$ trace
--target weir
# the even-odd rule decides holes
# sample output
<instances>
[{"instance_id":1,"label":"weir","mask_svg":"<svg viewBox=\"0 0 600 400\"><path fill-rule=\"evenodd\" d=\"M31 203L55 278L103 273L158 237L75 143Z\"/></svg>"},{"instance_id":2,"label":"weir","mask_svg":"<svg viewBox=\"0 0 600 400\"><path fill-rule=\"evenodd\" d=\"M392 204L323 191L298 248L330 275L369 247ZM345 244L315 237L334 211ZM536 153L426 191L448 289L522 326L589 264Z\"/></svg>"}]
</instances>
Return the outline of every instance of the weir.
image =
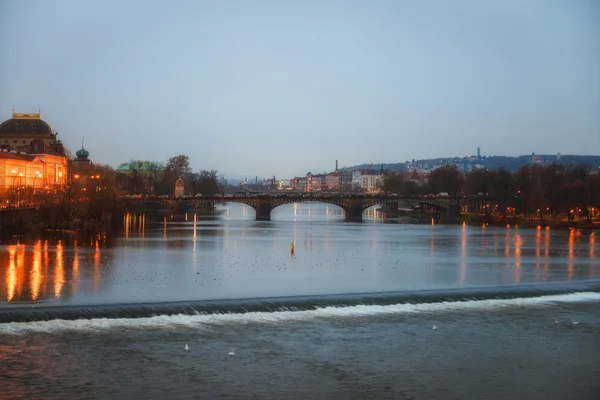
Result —
<instances>
[{"instance_id":1,"label":"weir","mask_svg":"<svg viewBox=\"0 0 600 400\"><path fill-rule=\"evenodd\" d=\"M245 299L233 300L213 300L159 303L61 306L11 305L0 309L0 331L3 323L60 320L70 320L108 318L146 318L160 315L241 314L252 312L292 312L314 310L330 307L347 307L363 305L372 306L383 306L407 304L430 304L452 302L463 302L487 300L503 300L589 292L600 293L600 279L588 281L513 285L434 290L356 294Z\"/></svg>"}]
</instances>

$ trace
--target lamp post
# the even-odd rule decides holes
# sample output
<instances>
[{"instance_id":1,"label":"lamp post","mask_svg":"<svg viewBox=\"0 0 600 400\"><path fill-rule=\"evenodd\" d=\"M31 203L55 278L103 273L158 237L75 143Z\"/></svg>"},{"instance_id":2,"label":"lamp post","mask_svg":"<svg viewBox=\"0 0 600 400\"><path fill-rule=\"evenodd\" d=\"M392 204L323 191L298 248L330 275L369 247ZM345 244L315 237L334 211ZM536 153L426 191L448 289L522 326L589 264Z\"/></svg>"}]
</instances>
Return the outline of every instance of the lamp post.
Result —
<instances>
[{"instance_id":1,"label":"lamp post","mask_svg":"<svg viewBox=\"0 0 600 400\"><path fill-rule=\"evenodd\" d=\"M32 183L32 190L33 188L32 195L33 199L31 200L35 200L36 188L35 186L36 180L39 176L39 178L43 178L43 175L39 172L41 171L35 171L35 176ZM43 181L42 179L42 183L43 185Z\"/></svg>"},{"instance_id":2,"label":"lamp post","mask_svg":"<svg viewBox=\"0 0 600 400\"><path fill-rule=\"evenodd\" d=\"M20 194L21 178L23 175L18 169L14 169L10 172L14 174L12 185L14 191L15 185L15 181L18 177L19 178L19 182L17 188L16 187L17 199L17 206L19 205L20 201Z\"/></svg>"},{"instance_id":3,"label":"lamp post","mask_svg":"<svg viewBox=\"0 0 600 400\"><path fill-rule=\"evenodd\" d=\"M91 179L96 180L100 180L101 176L98 174L94 175L91 175ZM100 182L96 183L94 183L96 193L99 190L99 186Z\"/></svg>"},{"instance_id":4,"label":"lamp post","mask_svg":"<svg viewBox=\"0 0 600 400\"><path fill-rule=\"evenodd\" d=\"M13 178L12 184L11 187L13 191L13 203L17 198L17 192L15 188L15 180L18 176L18 170L13 169L12 171L11 169L11 173L15 175Z\"/></svg>"}]
</instances>

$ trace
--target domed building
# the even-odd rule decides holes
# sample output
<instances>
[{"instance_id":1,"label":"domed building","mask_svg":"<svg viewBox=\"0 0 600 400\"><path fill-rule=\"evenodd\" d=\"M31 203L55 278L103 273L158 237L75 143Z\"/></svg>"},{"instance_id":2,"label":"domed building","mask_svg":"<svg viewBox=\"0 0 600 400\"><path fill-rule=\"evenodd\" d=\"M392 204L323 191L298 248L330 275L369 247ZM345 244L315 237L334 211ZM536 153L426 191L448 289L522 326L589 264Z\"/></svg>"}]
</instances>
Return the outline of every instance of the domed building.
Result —
<instances>
[{"instance_id":1,"label":"domed building","mask_svg":"<svg viewBox=\"0 0 600 400\"><path fill-rule=\"evenodd\" d=\"M89 158L90 153L84 148L82 139L82 144L81 148L75 153L76 157L70 161L70 170L73 177L77 179L89 176L95 174L95 169L94 165Z\"/></svg>"},{"instance_id":2,"label":"domed building","mask_svg":"<svg viewBox=\"0 0 600 400\"><path fill-rule=\"evenodd\" d=\"M76 152L76 157L73 162L76 163L84 163L89 164L90 160L88 159L89 155L89 153L83 146L83 142L82 144L82 148Z\"/></svg>"},{"instance_id":3,"label":"domed building","mask_svg":"<svg viewBox=\"0 0 600 400\"><path fill-rule=\"evenodd\" d=\"M58 134L54 132L48 123L41 119L40 113L17 113L13 111L12 118L0 123L0 189L28 188L39 189L66 184L68 162L63 145L57 138Z\"/></svg>"},{"instance_id":4,"label":"domed building","mask_svg":"<svg viewBox=\"0 0 600 400\"><path fill-rule=\"evenodd\" d=\"M89 158L90 153L85 149L83 143L83 138L82 143L81 149L76 152L76 157L72 160L71 164L74 172L82 172L88 169L92 166L92 162Z\"/></svg>"}]
</instances>

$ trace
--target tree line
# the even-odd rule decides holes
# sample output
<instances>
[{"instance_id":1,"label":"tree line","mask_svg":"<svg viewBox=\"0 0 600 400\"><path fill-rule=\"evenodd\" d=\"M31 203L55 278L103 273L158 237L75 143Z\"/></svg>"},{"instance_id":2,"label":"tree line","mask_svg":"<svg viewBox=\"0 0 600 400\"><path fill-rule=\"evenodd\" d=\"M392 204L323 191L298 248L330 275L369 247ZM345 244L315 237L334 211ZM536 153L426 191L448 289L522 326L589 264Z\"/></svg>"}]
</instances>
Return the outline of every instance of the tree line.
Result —
<instances>
[{"instance_id":1,"label":"tree line","mask_svg":"<svg viewBox=\"0 0 600 400\"><path fill-rule=\"evenodd\" d=\"M197 172L193 171L190 165L189 157L185 155L178 155L168 159L167 164L155 163L150 163L142 166L135 161L129 162L130 168L130 172L121 177L123 181L119 184L129 194L138 195L173 195L175 184L178 178L183 178L186 194L193 195L199 194L206 195L213 195L219 192L219 187L217 174L217 170L201 170Z\"/></svg>"},{"instance_id":2,"label":"tree line","mask_svg":"<svg viewBox=\"0 0 600 400\"><path fill-rule=\"evenodd\" d=\"M566 216L570 221L577 217L585 217L591 220L593 214L597 214L600 207L600 173L590 171L589 167L582 165L573 166L555 165L544 166L538 165L527 165L512 173L502 168L495 170L478 170L468 173L461 173L456 166L443 166L431 172L425 182L419 181L416 175L407 172L389 171L385 173L380 186L382 191L408 196L446 193L450 196L475 196L493 201L497 207L497 212L506 217L507 210L513 210L515 215L532 216L542 218L551 216L555 218Z\"/></svg>"}]
</instances>

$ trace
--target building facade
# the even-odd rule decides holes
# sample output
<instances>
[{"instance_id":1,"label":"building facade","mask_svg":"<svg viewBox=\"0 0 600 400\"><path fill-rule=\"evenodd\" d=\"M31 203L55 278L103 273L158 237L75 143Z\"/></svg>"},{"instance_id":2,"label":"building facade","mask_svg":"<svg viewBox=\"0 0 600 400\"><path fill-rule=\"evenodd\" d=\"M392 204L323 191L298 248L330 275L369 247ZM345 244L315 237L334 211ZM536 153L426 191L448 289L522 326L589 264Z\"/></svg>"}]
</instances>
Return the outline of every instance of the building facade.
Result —
<instances>
[{"instance_id":1,"label":"building facade","mask_svg":"<svg viewBox=\"0 0 600 400\"><path fill-rule=\"evenodd\" d=\"M371 193L375 193L379 192L380 188L380 184L382 180L382 174L364 174L361 176L362 182L362 187L366 192Z\"/></svg>"},{"instance_id":2,"label":"building facade","mask_svg":"<svg viewBox=\"0 0 600 400\"><path fill-rule=\"evenodd\" d=\"M0 190L9 190L19 188L53 188L67 184L68 160L62 143L57 139L57 135L46 122L42 120L39 113L13 113L12 118L0 123Z\"/></svg>"}]
</instances>

